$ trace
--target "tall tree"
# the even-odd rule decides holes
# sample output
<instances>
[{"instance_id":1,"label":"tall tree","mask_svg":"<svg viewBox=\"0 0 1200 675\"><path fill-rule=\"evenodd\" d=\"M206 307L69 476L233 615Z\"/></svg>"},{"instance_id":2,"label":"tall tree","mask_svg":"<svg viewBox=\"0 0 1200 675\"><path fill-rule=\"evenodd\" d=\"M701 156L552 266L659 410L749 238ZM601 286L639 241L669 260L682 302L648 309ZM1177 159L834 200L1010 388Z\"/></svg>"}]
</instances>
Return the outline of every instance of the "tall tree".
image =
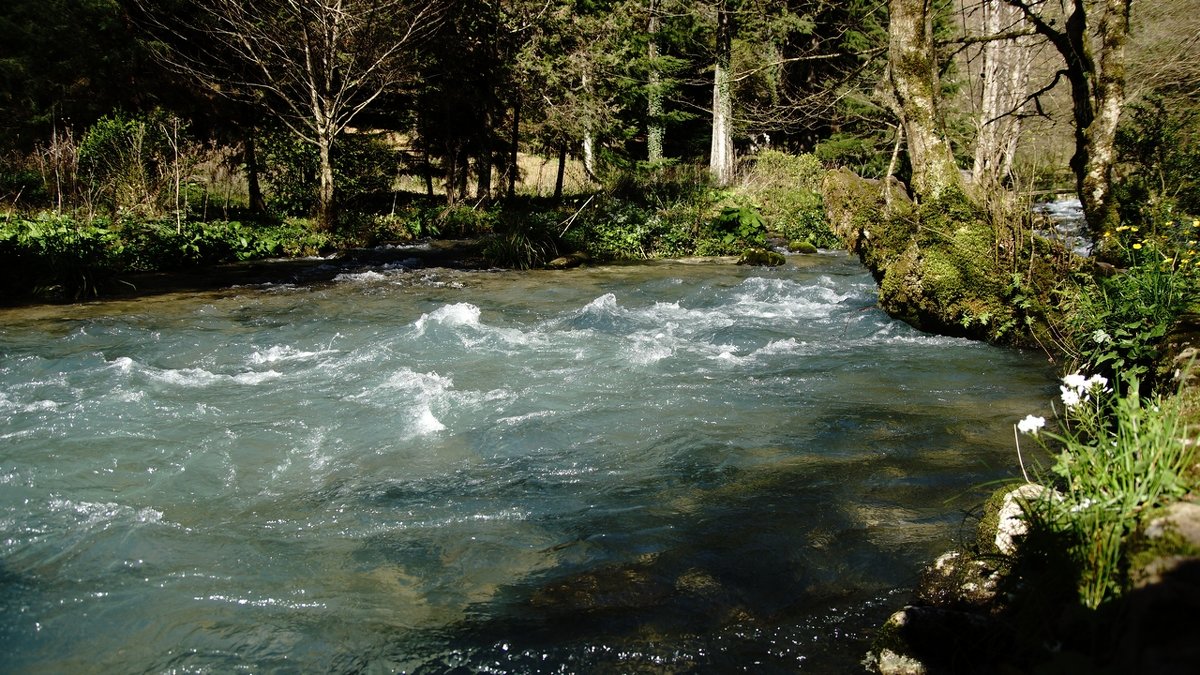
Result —
<instances>
[{"instance_id":1,"label":"tall tree","mask_svg":"<svg viewBox=\"0 0 1200 675\"><path fill-rule=\"evenodd\" d=\"M1115 144L1116 132L1125 98L1126 59L1125 50L1129 37L1132 0L1098 0L1094 3L1083 0L1069 0L1064 21L1060 22L1045 13L1046 0L1004 0L1021 11L1037 32L1047 38L1062 57L1064 66L1042 91L1046 91L1064 77L1070 85L1075 132L1075 151L1069 163L1076 179L1076 186L1089 227L1094 236L1113 226L1118 218L1117 206L1112 194L1112 175L1116 160ZM1093 32L1089 22L1089 12L1100 15Z\"/></svg>"},{"instance_id":2,"label":"tall tree","mask_svg":"<svg viewBox=\"0 0 1200 675\"><path fill-rule=\"evenodd\" d=\"M889 0L889 68L891 84L896 100L896 109L902 123L912 166L911 188L921 198L935 200L952 191L963 191L963 181L944 131L938 108L939 81L933 41L933 0Z\"/></svg>"},{"instance_id":3,"label":"tall tree","mask_svg":"<svg viewBox=\"0 0 1200 675\"><path fill-rule=\"evenodd\" d=\"M319 155L316 223L325 230L335 227L334 144L360 113L386 91L411 76L409 68L419 41L430 34L440 20L441 3L422 0L235 0L180 0L178 6L144 0L132 0L147 26L158 39L163 56L175 68L220 94L255 102L304 141L315 145Z\"/></svg>"},{"instance_id":4,"label":"tall tree","mask_svg":"<svg viewBox=\"0 0 1200 675\"><path fill-rule=\"evenodd\" d=\"M717 0L716 7L715 59L713 69L712 106L712 125L709 167L714 183L719 186L728 186L734 181L735 163L733 140L733 114L732 45L734 30L734 0Z\"/></svg>"},{"instance_id":5,"label":"tall tree","mask_svg":"<svg viewBox=\"0 0 1200 675\"><path fill-rule=\"evenodd\" d=\"M982 59L980 78L982 82L976 126L977 130L972 174L975 182L989 186L998 185L1010 176L1021 131L1021 114L1028 92L1028 82L1033 53L1028 21L1020 10L999 0L983 0L978 5L981 39L986 40L981 50Z\"/></svg>"}]
</instances>

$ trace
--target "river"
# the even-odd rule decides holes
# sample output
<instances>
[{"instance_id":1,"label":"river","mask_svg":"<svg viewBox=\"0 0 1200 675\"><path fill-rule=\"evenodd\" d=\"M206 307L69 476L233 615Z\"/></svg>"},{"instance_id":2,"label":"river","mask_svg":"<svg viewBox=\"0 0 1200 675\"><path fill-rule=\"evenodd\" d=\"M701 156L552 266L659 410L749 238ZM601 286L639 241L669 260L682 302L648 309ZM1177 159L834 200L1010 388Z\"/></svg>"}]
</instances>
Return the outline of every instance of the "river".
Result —
<instances>
[{"instance_id":1,"label":"river","mask_svg":"<svg viewBox=\"0 0 1200 675\"><path fill-rule=\"evenodd\" d=\"M950 546L990 482L1017 475L1012 424L1048 399L1054 375L1042 356L918 333L875 309L875 284L857 261L841 254L794 257L775 270L701 261L596 267L565 272L471 272L386 266L311 285L269 285L96 304L0 309L0 672L844 672L858 668L872 627L904 603L922 565Z\"/></svg>"}]
</instances>

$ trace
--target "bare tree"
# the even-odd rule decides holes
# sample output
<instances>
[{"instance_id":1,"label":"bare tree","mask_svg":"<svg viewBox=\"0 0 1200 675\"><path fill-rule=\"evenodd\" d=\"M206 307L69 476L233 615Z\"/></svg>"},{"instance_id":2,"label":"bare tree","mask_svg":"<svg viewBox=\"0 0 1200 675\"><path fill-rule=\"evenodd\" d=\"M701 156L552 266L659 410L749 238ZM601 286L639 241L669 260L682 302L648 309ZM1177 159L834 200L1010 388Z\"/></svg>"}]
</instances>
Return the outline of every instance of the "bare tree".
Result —
<instances>
[{"instance_id":1,"label":"bare tree","mask_svg":"<svg viewBox=\"0 0 1200 675\"><path fill-rule=\"evenodd\" d=\"M319 184L316 215L319 228L331 229L336 221L333 157L335 142L360 113L391 88L407 78L418 41L430 35L441 19L442 3L423 0L184 0L170 12L152 0L132 0L151 32L158 38L167 63L220 94L259 103L265 111L319 151Z\"/></svg>"},{"instance_id":2,"label":"bare tree","mask_svg":"<svg viewBox=\"0 0 1200 675\"><path fill-rule=\"evenodd\" d=\"M978 6L978 22L984 41L981 51L981 81L975 150L972 174L975 182L989 187L998 185L1010 175L1021 132L1022 111L1026 103L1030 70L1034 49L1031 30L1022 11L1000 0L982 0Z\"/></svg>"},{"instance_id":3,"label":"bare tree","mask_svg":"<svg viewBox=\"0 0 1200 675\"><path fill-rule=\"evenodd\" d=\"M1087 222L1094 235L1114 225L1119 215L1112 194L1112 173L1116 161L1115 136L1125 98L1126 66L1126 46L1129 39L1132 0L1060 0L1056 4L1044 0L1003 0L1008 4L1020 10L1038 33L1051 43L1063 58L1063 67L1039 93L1047 91L1064 77L1070 85L1075 132L1075 151L1070 162ZM1049 15L1047 5L1066 14L1061 24ZM1088 13L1099 18L1092 29Z\"/></svg>"}]
</instances>

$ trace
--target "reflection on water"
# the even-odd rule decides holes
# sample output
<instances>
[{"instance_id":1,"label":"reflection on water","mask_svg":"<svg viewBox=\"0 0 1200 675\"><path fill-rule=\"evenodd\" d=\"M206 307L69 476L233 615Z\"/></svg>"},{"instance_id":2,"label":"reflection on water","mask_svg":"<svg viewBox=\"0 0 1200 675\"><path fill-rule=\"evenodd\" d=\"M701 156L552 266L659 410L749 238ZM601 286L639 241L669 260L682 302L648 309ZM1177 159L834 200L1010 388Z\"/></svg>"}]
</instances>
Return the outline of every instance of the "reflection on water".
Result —
<instances>
[{"instance_id":1,"label":"reflection on water","mask_svg":"<svg viewBox=\"0 0 1200 675\"><path fill-rule=\"evenodd\" d=\"M770 270L691 262L605 267L561 273L473 273L383 268L316 287L273 286L74 307L34 308L0 312L0 652L4 671L299 670L569 672L725 669L844 672L862 658L864 631L901 602L920 565L949 544L982 484L1012 474L1011 425L1045 397L1051 374L1037 356L919 334L874 310L874 284L855 261L822 255Z\"/></svg>"}]
</instances>

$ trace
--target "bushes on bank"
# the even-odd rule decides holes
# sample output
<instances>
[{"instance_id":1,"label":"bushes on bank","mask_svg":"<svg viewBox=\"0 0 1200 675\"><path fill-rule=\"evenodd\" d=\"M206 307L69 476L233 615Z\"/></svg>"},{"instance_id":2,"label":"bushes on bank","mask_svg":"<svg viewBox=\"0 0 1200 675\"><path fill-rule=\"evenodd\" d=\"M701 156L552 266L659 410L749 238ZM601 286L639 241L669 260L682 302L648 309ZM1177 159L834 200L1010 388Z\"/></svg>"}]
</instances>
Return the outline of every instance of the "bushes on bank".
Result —
<instances>
[{"instance_id":1,"label":"bushes on bank","mask_svg":"<svg viewBox=\"0 0 1200 675\"><path fill-rule=\"evenodd\" d=\"M0 222L0 288L7 298L28 297L75 300L98 296L118 283L121 275L140 272L167 271L203 265L271 257L290 257L316 254L329 248L332 243L329 236L297 223L255 226L234 222L119 221L113 225L106 219L78 220L68 216L43 214L35 217L9 218Z\"/></svg>"}]
</instances>

